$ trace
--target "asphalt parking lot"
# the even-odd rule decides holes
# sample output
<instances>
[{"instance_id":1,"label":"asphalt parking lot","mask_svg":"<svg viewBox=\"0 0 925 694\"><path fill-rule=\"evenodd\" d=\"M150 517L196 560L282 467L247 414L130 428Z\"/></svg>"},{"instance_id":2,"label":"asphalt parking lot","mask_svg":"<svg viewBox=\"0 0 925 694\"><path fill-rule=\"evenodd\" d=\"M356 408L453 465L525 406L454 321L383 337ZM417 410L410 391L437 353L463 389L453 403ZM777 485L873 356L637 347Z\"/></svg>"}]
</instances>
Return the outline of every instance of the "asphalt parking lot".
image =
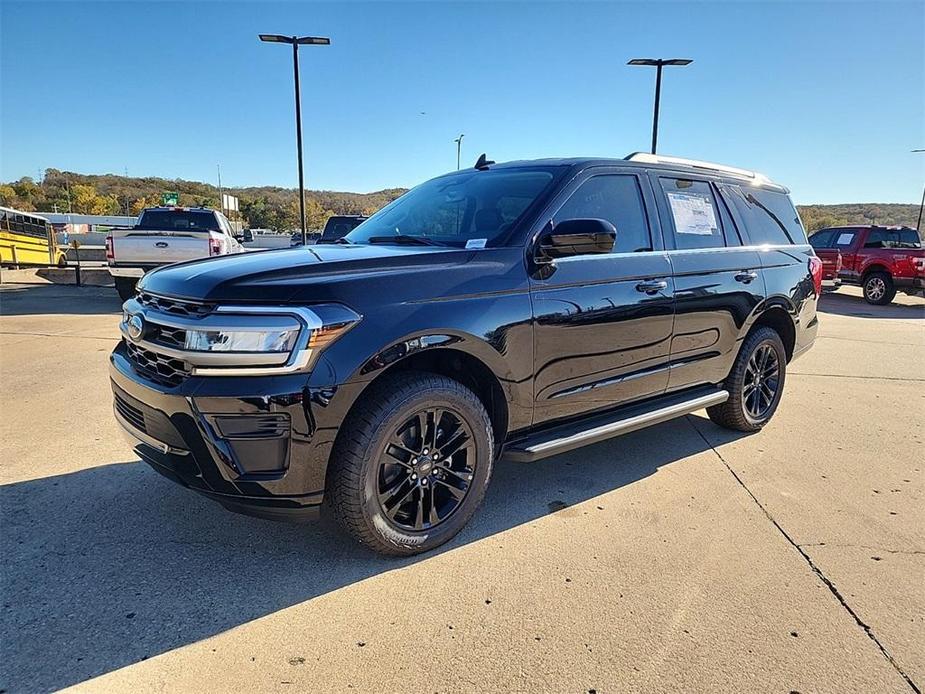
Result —
<instances>
[{"instance_id":1,"label":"asphalt parking lot","mask_svg":"<svg viewBox=\"0 0 925 694\"><path fill-rule=\"evenodd\" d=\"M2 628L0 691L46 691L73 686L88 691L556 691L911 692L925 687L925 300L900 295L892 307L868 306L852 288L822 298L820 335L814 351L791 365L779 414L762 433L744 437L716 427L701 413L528 466L501 462L481 511L454 542L433 554L402 560L380 558L361 549L326 523L288 525L236 516L160 477L135 458L112 419L106 357L116 340L119 303L113 289L4 284L0 291L0 323Z\"/></svg>"}]
</instances>

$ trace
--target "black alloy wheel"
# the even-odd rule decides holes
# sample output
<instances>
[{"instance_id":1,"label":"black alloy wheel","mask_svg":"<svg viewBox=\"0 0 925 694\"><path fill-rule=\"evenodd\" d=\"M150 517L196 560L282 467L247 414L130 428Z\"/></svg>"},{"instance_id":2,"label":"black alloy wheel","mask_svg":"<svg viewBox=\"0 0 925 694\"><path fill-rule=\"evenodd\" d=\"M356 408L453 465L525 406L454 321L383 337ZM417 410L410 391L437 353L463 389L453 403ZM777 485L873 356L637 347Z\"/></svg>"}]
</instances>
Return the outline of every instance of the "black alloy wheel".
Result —
<instances>
[{"instance_id":1,"label":"black alloy wheel","mask_svg":"<svg viewBox=\"0 0 925 694\"><path fill-rule=\"evenodd\" d=\"M780 384L780 363L777 353L771 344L763 343L752 353L745 371L742 396L744 407L747 414L752 420L759 421L765 418L775 400Z\"/></svg>"},{"instance_id":2,"label":"black alloy wheel","mask_svg":"<svg viewBox=\"0 0 925 694\"><path fill-rule=\"evenodd\" d=\"M377 497L383 512L390 522L404 530L419 531L430 529L440 524L457 511L469 492L476 466L475 449L472 431L462 418L444 408L429 408L417 412L400 424L388 440L379 463L377 478Z\"/></svg>"}]
</instances>

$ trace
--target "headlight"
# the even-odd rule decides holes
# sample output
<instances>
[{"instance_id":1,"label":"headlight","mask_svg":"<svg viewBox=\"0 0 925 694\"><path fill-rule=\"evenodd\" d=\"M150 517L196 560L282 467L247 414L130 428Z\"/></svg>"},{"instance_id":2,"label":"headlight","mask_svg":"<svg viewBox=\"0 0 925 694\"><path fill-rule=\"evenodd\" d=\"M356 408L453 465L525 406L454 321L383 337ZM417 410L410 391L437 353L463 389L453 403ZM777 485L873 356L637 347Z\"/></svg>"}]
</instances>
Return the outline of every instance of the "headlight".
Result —
<instances>
[{"instance_id":1,"label":"headlight","mask_svg":"<svg viewBox=\"0 0 925 694\"><path fill-rule=\"evenodd\" d=\"M187 330L185 341L185 349L193 351L212 352L290 352L296 343L300 331L298 325L290 329L258 330L237 331L231 330Z\"/></svg>"}]
</instances>

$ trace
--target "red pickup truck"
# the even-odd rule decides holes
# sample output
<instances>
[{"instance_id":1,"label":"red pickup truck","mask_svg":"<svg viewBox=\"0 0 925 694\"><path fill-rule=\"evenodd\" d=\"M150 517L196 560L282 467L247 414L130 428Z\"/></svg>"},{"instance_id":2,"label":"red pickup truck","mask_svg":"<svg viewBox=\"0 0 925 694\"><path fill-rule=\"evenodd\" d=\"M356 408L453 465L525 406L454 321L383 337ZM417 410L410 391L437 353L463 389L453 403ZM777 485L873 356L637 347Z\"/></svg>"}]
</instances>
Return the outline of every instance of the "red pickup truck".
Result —
<instances>
[{"instance_id":1,"label":"red pickup truck","mask_svg":"<svg viewBox=\"0 0 925 694\"><path fill-rule=\"evenodd\" d=\"M809 237L809 241L822 261L825 269L836 268L837 277L842 283L862 286L865 301L872 304L885 305L892 301L898 290L908 294L920 294L925 292L925 251L922 246L922 240L917 230L906 227L871 226L846 226L819 230ZM841 268L837 266L839 255L841 260Z\"/></svg>"}]
</instances>

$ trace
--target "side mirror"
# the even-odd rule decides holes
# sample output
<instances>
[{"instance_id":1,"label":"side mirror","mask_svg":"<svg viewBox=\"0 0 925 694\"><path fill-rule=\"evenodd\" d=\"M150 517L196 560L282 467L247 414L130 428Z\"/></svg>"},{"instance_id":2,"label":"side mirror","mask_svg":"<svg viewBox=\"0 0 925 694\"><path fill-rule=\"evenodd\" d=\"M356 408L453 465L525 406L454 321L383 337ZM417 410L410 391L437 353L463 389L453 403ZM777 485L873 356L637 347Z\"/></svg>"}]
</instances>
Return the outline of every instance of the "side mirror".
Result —
<instances>
[{"instance_id":1,"label":"side mirror","mask_svg":"<svg viewBox=\"0 0 925 694\"><path fill-rule=\"evenodd\" d=\"M550 230L543 233L540 238L538 259L549 261L554 259L581 255L611 253L616 239L616 227L611 223L602 219L571 219L554 224Z\"/></svg>"}]
</instances>

